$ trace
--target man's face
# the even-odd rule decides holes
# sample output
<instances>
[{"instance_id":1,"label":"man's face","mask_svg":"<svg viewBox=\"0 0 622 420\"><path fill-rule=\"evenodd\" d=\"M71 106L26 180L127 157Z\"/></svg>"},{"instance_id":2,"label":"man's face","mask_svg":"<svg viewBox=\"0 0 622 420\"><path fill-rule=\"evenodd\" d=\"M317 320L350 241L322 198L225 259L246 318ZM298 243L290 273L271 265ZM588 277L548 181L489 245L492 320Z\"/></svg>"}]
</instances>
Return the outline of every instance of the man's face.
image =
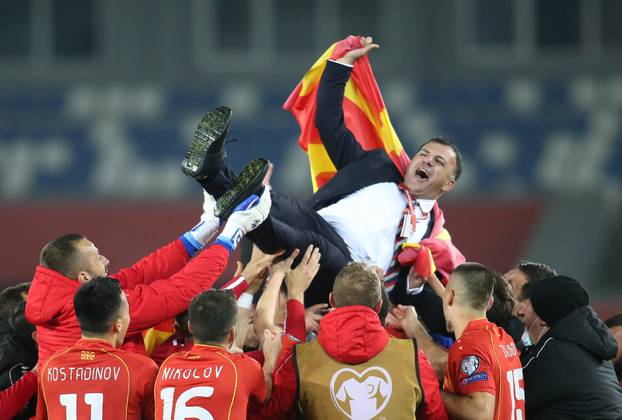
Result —
<instances>
[{"instance_id":1,"label":"man's face","mask_svg":"<svg viewBox=\"0 0 622 420\"><path fill-rule=\"evenodd\" d=\"M508 281L512 288L515 299L519 299L523 287L528 281L527 276L517 268L515 268L503 274L503 278Z\"/></svg>"},{"instance_id":2,"label":"man's face","mask_svg":"<svg viewBox=\"0 0 622 420\"><path fill-rule=\"evenodd\" d=\"M119 312L119 318L120 326L117 337L116 343L116 347L120 347L123 343L130 321L129 303L128 302L125 293L121 292L121 297L122 301L121 308Z\"/></svg>"},{"instance_id":3,"label":"man's face","mask_svg":"<svg viewBox=\"0 0 622 420\"><path fill-rule=\"evenodd\" d=\"M82 271L87 273L89 278L87 279L78 279L81 280L90 280L99 276L106 276L109 264L109 260L104 256L99 253L99 251L92 242L85 238L75 242L77 251L80 255L81 261Z\"/></svg>"},{"instance_id":4,"label":"man's face","mask_svg":"<svg viewBox=\"0 0 622 420\"><path fill-rule=\"evenodd\" d=\"M449 191L455 186L456 155L451 147L435 142L429 142L422 147L413 158L407 169L404 179L407 188L416 198L432 199L436 199L444 192Z\"/></svg>"},{"instance_id":5,"label":"man's face","mask_svg":"<svg viewBox=\"0 0 622 420\"><path fill-rule=\"evenodd\" d=\"M532 328L539 319L538 315L535 312L532 306L530 299L525 299L518 304L519 308L517 316L522 320L526 328L528 329Z\"/></svg>"}]
</instances>

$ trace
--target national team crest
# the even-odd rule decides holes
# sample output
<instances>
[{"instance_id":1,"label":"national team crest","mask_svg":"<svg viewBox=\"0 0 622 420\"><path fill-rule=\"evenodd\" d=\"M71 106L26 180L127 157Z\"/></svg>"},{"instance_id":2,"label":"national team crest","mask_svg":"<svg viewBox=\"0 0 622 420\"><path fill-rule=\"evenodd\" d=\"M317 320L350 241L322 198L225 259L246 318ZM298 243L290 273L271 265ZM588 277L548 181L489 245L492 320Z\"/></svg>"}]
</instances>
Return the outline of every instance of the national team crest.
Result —
<instances>
[{"instance_id":1,"label":"national team crest","mask_svg":"<svg viewBox=\"0 0 622 420\"><path fill-rule=\"evenodd\" d=\"M479 367L480 362L478 357L473 355L469 355L469 356L464 357L461 362L461 371L465 374L469 376L476 372Z\"/></svg>"},{"instance_id":2,"label":"national team crest","mask_svg":"<svg viewBox=\"0 0 622 420\"><path fill-rule=\"evenodd\" d=\"M330 383L330 391L332 401L336 408L348 418L354 420L369 420L380 414L386 407L391 397L392 389L392 381L388 371L381 367L375 366L366 369L361 373L351 368L343 368L337 371L332 377Z\"/></svg>"},{"instance_id":3,"label":"national team crest","mask_svg":"<svg viewBox=\"0 0 622 420\"><path fill-rule=\"evenodd\" d=\"M81 351L81 357L80 355L81 360L94 360L95 358L95 352L89 351Z\"/></svg>"}]
</instances>

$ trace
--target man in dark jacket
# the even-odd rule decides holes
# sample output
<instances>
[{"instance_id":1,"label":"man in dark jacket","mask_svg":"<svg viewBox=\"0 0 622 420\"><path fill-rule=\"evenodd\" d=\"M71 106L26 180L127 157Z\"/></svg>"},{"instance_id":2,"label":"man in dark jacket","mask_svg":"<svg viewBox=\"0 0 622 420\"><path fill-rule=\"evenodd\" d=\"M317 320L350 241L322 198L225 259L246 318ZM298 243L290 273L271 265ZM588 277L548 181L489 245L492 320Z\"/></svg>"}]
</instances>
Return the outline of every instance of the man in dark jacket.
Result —
<instances>
[{"instance_id":1,"label":"man in dark jacket","mask_svg":"<svg viewBox=\"0 0 622 420\"><path fill-rule=\"evenodd\" d=\"M444 331L441 301L427 285L412 288L408 277L411 267L396 263L396 238L411 244L438 237L443 230L444 218L436 199L453 189L462 171L462 158L458 146L448 139L436 137L429 139L417 150L404 174L401 174L384 149L365 150L345 124L343 108L345 88L353 69L354 62L378 46L368 37L362 37L361 48L355 48L336 60L327 62L318 89L315 122L319 134L337 174L304 203L274 192L271 214L265 223L247 237L265 252L273 253L279 250L306 249L309 244L319 246L322 255L321 268L305 295L306 304L325 303L337 273L351 260L381 267L385 276L385 284L395 303L414 304L429 328L435 332ZM265 175L267 160L258 159L245 168L238 177L227 165L223 148L232 110L222 107L207 114L199 127L182 165L183 172L197 179L208 193L225 202L229 199L224 192L235 179L249 179L249 184ZM439 273L442 259L456 264L443 275L447 277L465 259L453 245L441 252L445 258L434 256Z\"/></svg>"},{"instance_id":2,"label":"man in dark jacket","mask_svg":"<svg viewBox=\"0 0 622 420\"><path fill-rule=\"evenodd\" d=\"M526 419L584 419L588 418L609 419L622 419L622 389L618 384L611 360L616 355L617 347L615 340L605 325L589 305L589 296L577 280L563 276L556 276L533 284L529 291L529 298L536 314L548 325L549 329L534 347L527 350L522 356L526 398Z\"/></svg>"},{"instance_id":3,"label":"man in dark jacket","mask_svg":"<svg viewBox=\"0 0 622 420\"><path fill-rule=\"evenodd\" d=\"M30 285L29 281L17 285L8 287L0 292L0 351L4 350L4 346L8 344L10 333L10 319L18 306L25 301Z\"/></svg>"},{"instance_id":4,"label":"man in dark jacket","mask_svg":"<svg viewBox=\"0 0 622 420\"><path fill-rule=\"evenodd\" d=\"M0 353L0 390L6 390L15 384L24 376L36 366L37 362L37 344L34 338L35 327L26 320L24 312L26 303L22 302L15 309L9 318L10 334L6 344ZM35 415L36 399L34 396L23 410L13 418L20 419L28 419Z\"/></svg>"}]
</instances>

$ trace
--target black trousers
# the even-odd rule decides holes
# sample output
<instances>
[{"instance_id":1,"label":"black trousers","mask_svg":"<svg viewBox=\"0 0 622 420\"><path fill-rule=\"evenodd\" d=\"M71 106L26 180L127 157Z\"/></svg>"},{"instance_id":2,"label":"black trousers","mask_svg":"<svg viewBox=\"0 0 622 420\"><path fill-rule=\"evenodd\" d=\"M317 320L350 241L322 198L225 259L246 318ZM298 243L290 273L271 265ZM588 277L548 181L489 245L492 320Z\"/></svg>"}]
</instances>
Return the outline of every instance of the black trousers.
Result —
<instances>
[{"instance_id":1,"label":"black trousers","mask_svg":"<svg viewBox=\"0 0 622 420\"><path fill-rule=\"evenodd\" d=\"M315 211L310 208L306 203L275 191L271 191L272 205L269 217L257 228L246 236L265 253L274 253L280 250L286 250L286 255L298 247L303 255L307 247L312 244L318 247L321 253L320 269L305 295L305 307L318 303L328 303L328 296L332 288L335 277L351 259L346 244L328 223ZM234 181L236 174L223 162L217 175L212 179L199 181L206 192L217 198L224 194Z\"/></svg>"}]
</instances>

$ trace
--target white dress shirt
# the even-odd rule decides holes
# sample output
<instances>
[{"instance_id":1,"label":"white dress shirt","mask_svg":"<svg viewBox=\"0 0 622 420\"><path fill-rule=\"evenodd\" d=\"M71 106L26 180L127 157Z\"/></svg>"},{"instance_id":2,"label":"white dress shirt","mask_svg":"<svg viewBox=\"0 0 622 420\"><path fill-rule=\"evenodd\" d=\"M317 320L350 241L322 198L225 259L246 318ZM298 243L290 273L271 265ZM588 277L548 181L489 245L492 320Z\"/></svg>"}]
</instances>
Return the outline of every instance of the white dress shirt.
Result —
<instances>
[{"instance_id":1,"label":"white dress shirt","mask_svg":"<svg viewBox=\"0 0 622 420\"><path fill-rule=\"evenodd\" d=\"M396 237L399 225L403 217L407 204L405 195L394 182L384 182L371 185L361 189L347 196L335 203L318 211L319 215L330 224L345 242L353 260L380 267L385 272L389 269L393 256ZM430 220L429 214L434 206L435 200L418 199L415 206L416 227L406 242L419 242L425 234L428 228Z\"/></svg>"}]
</instances>

